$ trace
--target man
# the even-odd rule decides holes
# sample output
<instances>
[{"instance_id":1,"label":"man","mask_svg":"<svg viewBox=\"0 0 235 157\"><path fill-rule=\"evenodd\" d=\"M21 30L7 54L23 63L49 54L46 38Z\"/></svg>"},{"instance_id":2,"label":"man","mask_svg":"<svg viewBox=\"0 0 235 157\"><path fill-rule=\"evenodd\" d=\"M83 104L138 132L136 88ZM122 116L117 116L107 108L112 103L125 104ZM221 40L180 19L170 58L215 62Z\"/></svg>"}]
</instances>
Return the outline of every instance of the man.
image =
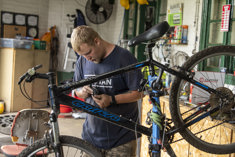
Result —
<instances>
[{"instance_id":1,"label":"man","mask_svg":"<svg viewBox=\"0 0 235 157\"><path fill-rule=\"evenodd\" d=\"M127 50L106 41L102 39L98 33L88 26L79 26L72 31L71 39L72 47L80 56L76 64L74 79L76 81L115 70L137 62L136 58ZM85 99L89 103L111 112L133 120L138 122L138 109L137 100L141 98L141 94L138 90L142 76L140 70L134 71L114 76L94 83L90 86L85 86L77 90L75 93L78 97ZM135 156L136 148L136 138L141 136L137 133L102 120L91 115L87 115L83 128L82 138L97 147L102 149L106 157L107 156ZM100 94L98 95L93 95L93 88L96 88Z\"/></svg>"}]
</instances>

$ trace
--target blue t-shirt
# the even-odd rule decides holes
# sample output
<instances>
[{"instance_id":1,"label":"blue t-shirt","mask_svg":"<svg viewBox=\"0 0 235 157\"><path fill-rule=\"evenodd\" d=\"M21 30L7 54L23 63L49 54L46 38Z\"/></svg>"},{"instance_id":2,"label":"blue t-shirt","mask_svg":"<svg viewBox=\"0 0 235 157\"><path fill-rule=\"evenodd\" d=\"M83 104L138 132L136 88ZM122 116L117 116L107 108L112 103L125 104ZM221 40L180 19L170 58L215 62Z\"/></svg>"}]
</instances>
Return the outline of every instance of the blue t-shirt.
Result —
<instances>
[{"instance_id":1,"label":"blue t-shirt","mask_svg":"<svg viewBox=\"0 0 235 157\"><path fill-rule=\"evenodd\" d=\"M95 117L91 115L87 115L86 119L83 125L83 129L82 138L87 141L91 143L95 146L99 148L105 149L109 149L120 145L128 142L136 138L137 133L116 125ZM114 49L101 63L97 64L87 60L81 56L76 63L76 67L74 77L74 81L76 81L101 74L112 71L117 69L137 62L136 58L127 50L122 48L116 45ZM136 70L134 71L128 72L105 79L92 84L92 88L93 87L97 88L100 93L110 95L115 95L139 89L140 82L142 75L140 70ZM132 102L134 103L130 103L111 105L104 109L105 110L122 116L135 121L138 121L138 107L137 102ZM91 97L86 99L86 102L96 106L98 106ZM138 137L140 136L138 133Z\"/></svg>"}]
</instances>

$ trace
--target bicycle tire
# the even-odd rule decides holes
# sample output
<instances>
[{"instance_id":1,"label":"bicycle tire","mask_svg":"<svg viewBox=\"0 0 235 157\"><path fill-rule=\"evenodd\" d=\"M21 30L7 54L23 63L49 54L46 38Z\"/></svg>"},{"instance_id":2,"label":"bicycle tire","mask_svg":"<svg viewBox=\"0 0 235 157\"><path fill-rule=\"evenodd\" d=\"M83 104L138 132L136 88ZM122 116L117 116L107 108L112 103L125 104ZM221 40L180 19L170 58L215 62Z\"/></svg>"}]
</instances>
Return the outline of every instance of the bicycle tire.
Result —
<instances>
[{"instance_id":1,"label":"bicycle tire","mask_svg":"<svg viewBox=\"0 0 235 157\"><path fill-rule=\"evenodd\" d=\"M215 84L211 78L213 73L216 78L220 73L222 77L224 75L220 72L216 74L216 70L214 71L204 71L203 77L210 76L205 74L206 73L211 74L209 82L214 89L219 90L218 87L214 87L215 85L221 85L219 86L222 90L220 91L227 91L229 99L229 103L225 104L226 107L223 106L219 112L215 116L209 115L211 116L199 121L195 124L187 128L183 127L185 124L184 120L193 110L200 109L197 107L201 106L202 107L208 104L199 104L189 103L188 105L182 100L183 86L187 86L186 85L185 81L176 76L171 87L170 98L170 110L173 122L176 128L181 128L179 132L183 138L195 147L203 151L214 154L227 154L235 152L235 144L234 139L231 143L232 135L232 131L227 127L232 125L234 133L234 124L223 123L225 121L225 110L230 110L226 112L227 113L231 112L230 119L234 120L234 116L232 113L232 104L234 108L234 88L232 93L226 90L229 88L224 86L225 83L219 84L219 81L213 80L218 83ZM217 59L221 62L220 57L230 56L232 58L234 64L235 56L235 47L231 46L217 46L215 47L211 47L201 51L191 57L183 64L181 71L183 72L183 68L186 71L190 71L194 70L196 72L199 66L206 62L211 61L210 59ZM223 99L218 99L219 95L212 96L208 96L203 93L197 99L196 94L192 93L191 96L195 101L200 100L200 101L209 102L210 107L209 109L213 108L217 106L216 100L221 100ZM196 78L196 76L192 76L200 82L200 78ZM234 76L232 76L232 81L235 81ZM186 107L189 110L186 113ZM220 137L223 133L224 137ZM202 73L199 70L198 73ZM205 91L199 91L199 93ZM221 123L223 124L219 125Z\"/></svg>"},{"instance_id":2,"label":"bicycle tire","mask_svg":"<svg viewBox=\"0 0 235 157\"><path fill-rule=\"evenodd\" d=\"M87 142L81 139L75 137L69 136L60 136L60 138L59 138L64 151L64 157L77 156L82 156L82 152L85 152L88 157L90 156L93 157L101 157L102 155L100 151L96 148ZM36 153L41 151L42 154L38 155L37 153L37 156L45 156L50 157L55 155L52 149L48 148L48 141L45 139L41 139L25 149L19 154L19 157L28 157L35 156Z\"/></svg>"}]
</instances>

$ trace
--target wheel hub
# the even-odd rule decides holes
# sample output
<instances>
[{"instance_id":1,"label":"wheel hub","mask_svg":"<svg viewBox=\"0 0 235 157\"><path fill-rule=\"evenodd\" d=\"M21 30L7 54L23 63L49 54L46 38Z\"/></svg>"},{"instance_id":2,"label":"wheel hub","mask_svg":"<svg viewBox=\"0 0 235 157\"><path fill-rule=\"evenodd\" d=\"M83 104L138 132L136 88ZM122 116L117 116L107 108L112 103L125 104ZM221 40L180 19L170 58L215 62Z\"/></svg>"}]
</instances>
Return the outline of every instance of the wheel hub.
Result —
<instances>
[{"instance_id":1,"label":"wheel hub","mask_svg":"<svg viewBox=\"0 0 235 157\"><path fill-rule=\"evenodd\" d=\"M215 90L219 92L219 94L214 94L216 93L211 94L209 101L210 101L211 108L213 109L217 107L220 107L219 111L215 113L213 113L212 117L214 118L219 116L222 121L222 119L226 119L229 117L227 117L229 113L234 106L234 96L233 92L229 89L225 87L220 87Z\"/></svg>"}]
</instances>

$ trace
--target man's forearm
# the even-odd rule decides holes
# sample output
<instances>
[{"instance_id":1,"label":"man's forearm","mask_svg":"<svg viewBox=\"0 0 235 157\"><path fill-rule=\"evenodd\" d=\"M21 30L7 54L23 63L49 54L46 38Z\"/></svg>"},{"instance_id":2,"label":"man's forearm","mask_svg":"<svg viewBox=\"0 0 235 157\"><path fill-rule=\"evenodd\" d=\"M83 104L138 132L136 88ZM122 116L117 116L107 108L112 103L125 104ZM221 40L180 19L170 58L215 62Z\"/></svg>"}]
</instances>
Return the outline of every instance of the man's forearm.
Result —
<instances>
[{"instance_id":1,"label":"man's forearm","mask_svg":"<svg viewBox=\"0 0 235 157\"><path fill-rule=\"evenodd\" d=\"M134 102L142 98L143 97L143 93L142 92L134 91L130 91L130 92L122 94L115 95L116 103L118 104L127 103Z\"/></svg>"}]
</instances>

